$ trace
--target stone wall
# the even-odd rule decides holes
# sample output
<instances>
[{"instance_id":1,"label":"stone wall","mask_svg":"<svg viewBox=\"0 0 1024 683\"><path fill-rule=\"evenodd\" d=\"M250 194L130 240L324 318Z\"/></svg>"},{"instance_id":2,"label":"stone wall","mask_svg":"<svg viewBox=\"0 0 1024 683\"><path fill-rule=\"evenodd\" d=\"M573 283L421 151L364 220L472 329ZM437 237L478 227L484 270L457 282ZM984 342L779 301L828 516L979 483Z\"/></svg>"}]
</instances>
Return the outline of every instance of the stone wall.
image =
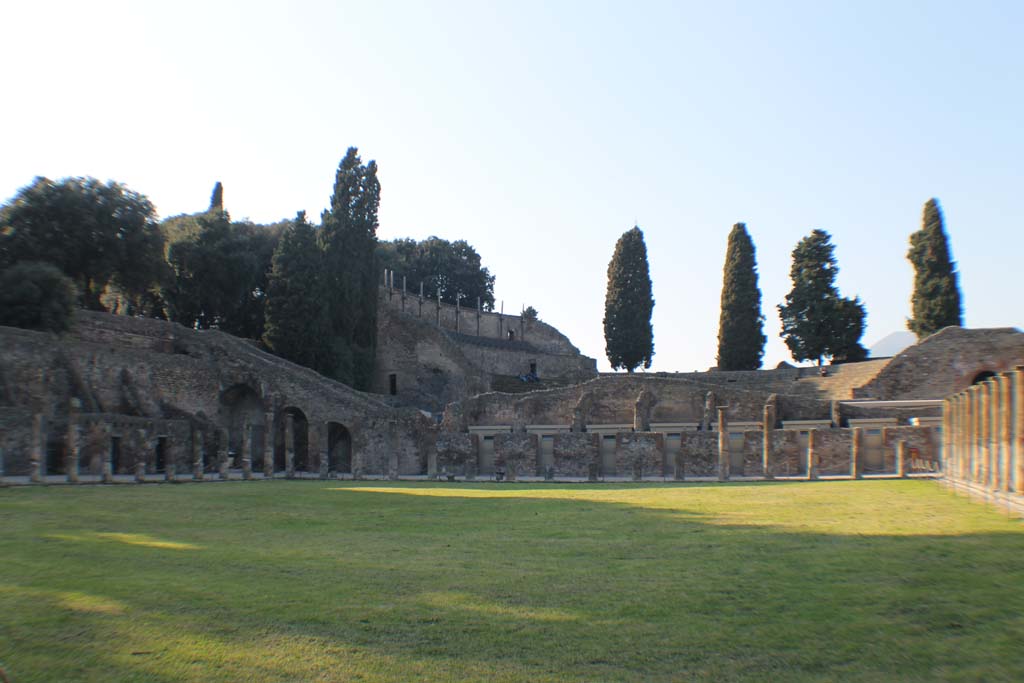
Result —
<instances>
[{"instance_id":1,"label":"stone wall","mask_svg":"<svg viewBox=\"0 0 1024 683\"><path fill-rule=\"evenodd\" d=\"M728 421L761 421L764 405L773 395L759 392L702 384L695 381L634 374L602 377L577 385L513 396L495 392L472 397L446 409L443 426L454 431L463 431L469 425L572 424L580 406L584 406L583 424L593 425L633 423L637 398L644 389L654 395L655 402L649 413L649 420L654 423L691 422L698 423L708 418L709 392L714 406L725 406ZM830 419L832 402L804 397L778 395L776 399L778 419Z\"/></svg>"},{"instance_id":2,"label":"stone wall","mask_svg":"<svg viewBox=\"0 0 1024 683\"><path fill-rule=\"evenodd\" d=\"M940 437L941 431L929 426L899 426L882 429L882 438L885 451L886 468L891 471L897 471L897 446L902 440L906 448L906 466L908 473L929 473L941 471L941 447Z\"/></svg>"},{"instance_id":3,"label":"stone wall","mask_svg":"<svg viewBox=\"0 0 1024 683\"><path fill-rule=\"evenodd\" d=\"M555 474L570 477L581 477L594 478L599 471L600 464L599 451L599 442L600 436L596 434L573 432L563 432L554 435L553 454Z\"/></svg>"},{"instance_id":4,"label":"stone wall","mask_svg":"<svg viewBox=\"0 0 1024 683\"><path fill-rule=\"evenodd\" d=\"M451 474L452 475L472 476L476 470L479 449L478 436L474 434L450 432L442 432L438 434L436 447L437 457L437 471L440 476Z\"/></svg>"},{"instance_id":5,"label":"stone wall","mask_svg":"<svg viewBox=\"0 0 1024 683\"><path fill-rule=\"evenodd\" d=\"M888 400L915 399L942 399L969 387L981 373L997 373L1010 370L1024 362L1024 334L1014 328L972 329L948 327L928 337L894 357L872 381L854 392L855 398L872 398Z\"/></svg>"},{"instance_id":6,"label":"stone wall","mask_svg":"<svg viewBox=\"0 0 1024 683\"><path fill-rule=\"evenodd\" d=\"M848 429L819 429L813 431L813 450L818 476L841 475L849 475L851 471L852 432ZM911 427L907 429L918 429Z\"/></svg>"},{"instance_id":7,"label":"stone wall","mask_svg":"<svg viewBox=\"0 0 1024 683\"><path fill-rule=\"evenodd\" d=\"M654 432L621 432L617 434L615 459L617 475L629 477L638 480L644 477L666 476L663 465L665 449L665 440L663 434Z\"/></svg>"},{"instance_id":8,"label":"stone wall","mask_svg":"<svg viewBox=\"0 0 1024 683\"><path fill-rule=\"evenodd\" d=\"M706 432L683 432L681 438L679 457L675 458L676 466L676 477L704 477L717 475L718 467L718 434Z\"/></svg>"},{"instance_id":9,"label":"stone wall","mask_svg":"<svg viewBox=\"0 0 1024 683\"><path fill-rule=\"evenodd\" d=\"M481 314L482 325L481 334L477 336L475 324L461 324L459 333L442 318L442 325L436 325L436 302L426 302L421 317L417 297L407 297L404 312L399 304L398 292L389 300L383 289L378 319L378 348L372 389L375 393L390 395L394 376L396 392L394 400L397 404L414 406L433 412L441 412L447 403L490 390L493 376L516 376L528 374L534 365L538 376L544 379L571 382L588 380L596 376L596 361L581 354L567 339L551 326L538 322L523 322L524 339L517 330L515 341L498 336L497 314ZM455 308L442 304L442 313L454 314ZM502 327L518 317L503 316ZM462 310L461 316L476 315L475 311Z\"/></svg>"},{"instance_id":10,"label":"stone wall","mask_svg":"<svg viewBox=\"0 0 1024 683\"><path fill-rule=\"evenodd\" d=\"M494 464L496 469L503 469L507 479L514 480L518 475L531 476L539 476L539 437L535 434L516 432L514 433L499 433L494 436Z\"/></svg>"},{"instance_id":11,"label":"stone wall","mask_svg":"<svg viewBox=\"0 0 1024 683\"><path fill-rule=\"evenodd\" d=\"M424 444L433 444L433 424L416 409L396 409L309 370L262 352L252 344L216 331L195 331L169 322L79 311L72 332L63 337L0 326L0 342L6 350L0 358L0 398L5 408L18 407L44 416L48 434L67 433L68 407L74 398L82 412L152 420L183 420L203 433L206 440L226 429L229 449L239 453L246 438L256 461L267 448L278 463L284 460L283 450L299 450L297 459L307 472L327 474L330 470L379 475L425 472ZM295 444L285 444L286 416L294 423ZM0 437L9 438L7 428Z\"/></svg>"}]
</instances>

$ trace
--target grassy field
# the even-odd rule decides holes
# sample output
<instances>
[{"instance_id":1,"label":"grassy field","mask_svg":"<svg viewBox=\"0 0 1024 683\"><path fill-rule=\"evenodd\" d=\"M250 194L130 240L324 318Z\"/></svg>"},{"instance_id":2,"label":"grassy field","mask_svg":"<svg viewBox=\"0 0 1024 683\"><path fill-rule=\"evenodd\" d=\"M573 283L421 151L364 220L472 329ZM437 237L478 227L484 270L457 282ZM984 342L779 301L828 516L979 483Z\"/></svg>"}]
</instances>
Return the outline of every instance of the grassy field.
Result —
<instances>
[{"instance_id":1,"label":"grassy field","mask_svg":"<svg viewBox=\"0 0 1024 683\"><path fill-rule=\"evenodd\" d=\"M750 680L839 681L1024 681L1024 525L923 480L705 485L493 485L276 481L243 483L0 489L0 663L16 683L32 681L603 681Z\"/></svg>"}]
</instances>

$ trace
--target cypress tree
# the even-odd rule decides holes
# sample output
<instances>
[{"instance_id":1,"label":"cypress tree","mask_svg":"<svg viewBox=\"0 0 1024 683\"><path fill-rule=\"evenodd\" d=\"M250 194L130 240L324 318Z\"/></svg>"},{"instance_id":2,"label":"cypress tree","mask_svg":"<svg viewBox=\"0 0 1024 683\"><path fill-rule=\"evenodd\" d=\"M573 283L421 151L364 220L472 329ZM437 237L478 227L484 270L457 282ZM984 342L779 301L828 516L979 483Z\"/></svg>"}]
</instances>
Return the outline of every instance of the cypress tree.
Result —
<instances>
[{"instance_id":1,"label":"cypress tree","mask_svg":"<svg viewBox=\"0 0 1024 683\"><path fill-rule=\"evenodd\" d=\"M375 251L377 243L378 211L380 191L376 164L373 160L363 166L356 147L348 149L338 168L330 208L323 214L320 238L324 258L325 302L327 313L327 328L333 344L332 355L335 368L327 374L362 391L368 389L372 378L376 342L377 288Z\"/></svg>"},{"instance_id":2,"label":"cypress tree","mask_svg":"<svg viewBox=\"0 0 1024 683\"><path fill-rule=\"evenodd\" d=\"M837 361L864 359L866 353L858 342L863 331L866 312L859 298L847 299L840 297L834 283L838 270L830 235L825 231L817 229L798 243L792 254L793 261L790 273L794 288L786 296L784 305L778 306L782 327L782 336L795 361L816 360L820 366L823 357L831 357Z\"/></svg>"},{"instance_id":3,"label":"cypress tree","mask_svg":"<svg viewBox=\"0 0 1024 683\"><path fill-rule=\"evenodd\" d=\"M210 205L208 211L213 212L220 212L224 210L223 199L223 187L221 182L217 180L211 195Z\"/></svg>"},{"instance_id":4,"label":"cypress tree","mask_svg":"<svg viewBox=\"0 0 1024 683\"><path fill-rule=\"evenodd\" d=\"M298 364L318 370L327 366L324 347L326 339L322 333L324 314L320 290L321 261L314 228L307 222L305 212L299 212L290 226L286 228L279 241L273 256L266 301L264 342L271 352Z\"/></svg>"},{"instance_id":5,"label":"cypress tree","mask_svg":"<svg viewBox=\"0 0 1024 683\"><path fill-rule=\"evenodd\" d=\"M761 311L761 293L758 287L758 280L755 248L744 223L736 223L729 235L723 275L718 343L717 365L720 370L755 370L761 367L766 338L763 332L764 317Z\"/></svg>"},{"instance_id":6,"label":"cypress tree","mask_svg":"<svg viewBox=\"0 0 1024 683\"><path fill-rule=\"evenodd\" d=\"M646 369L651 367L654 350L651 317L654 304L646 248L642 231L635 226L620 237L608 267L608 280L603 324L606 343L606 354L613 369L625 369L631 373L640 365Z\"/></svg>"},{"instance_id":7,"label":"cypress tree","mask_svg":"<svg viewBox=\"0 0 1024 683\"><path fill-rule=\"evenodd\" d=\"M910 247L907 257L915 268L914 289L912 297L912 317L907 320L908 327L920 339L948 326L962 326L961 298L955 264L951 258L942 212L937 199L931 198L924 206L922 228L910 236Z\"/></svg>"}]
</instances>

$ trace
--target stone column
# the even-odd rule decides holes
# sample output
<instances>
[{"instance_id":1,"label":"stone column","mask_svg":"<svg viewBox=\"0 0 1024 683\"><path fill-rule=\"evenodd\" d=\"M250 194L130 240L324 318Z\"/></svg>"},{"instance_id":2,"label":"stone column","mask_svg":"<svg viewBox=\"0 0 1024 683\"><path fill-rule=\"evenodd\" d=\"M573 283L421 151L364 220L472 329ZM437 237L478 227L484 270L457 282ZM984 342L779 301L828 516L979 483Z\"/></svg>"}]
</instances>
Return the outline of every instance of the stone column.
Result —
<instances>
[{"instance_id":1,"label":"stone column","mask_svg":"<svg viewBox=\"0 0 1024 683\"><path fill-rule=\"evenodd\" d=\"M766 480L770 480L774 479L773 463L773 434L776 418L774 406L769 403L764 406L763 411L763 419L762 430L763 442L762 447L763 475Z\"/></svg>"},{"instance_id":2,"label":"stone column","mask_svg":"<svg viewBox=\"0 0 1024 683\"><path fill-rule=\"evenodd\" d=\"M104 431L106 446L106 454L103 461L102 472L102 479L103 483L109 484L113 482L113 439L108 427Z\"/></svg>"},{"instance_id":3,"label":"stone column","mask_svg":"<svg viewBox=\"0 0 1024 683\"><path fill-rule=\"evenodd\" d=\"M221 480L227 480L229 477L229 470L230 466L229 457L229 433L227 429L222 428L218 430L217 460L219 475Z\"/></svg>"},{"instance_id":4,"label":"stone column","mask_svg":"<svg viewBox=\"0 0 1024 683\"><path fill-rule=\"evenodd\" d=\"M955 458L951 444L952 444L953 408L955 398L951 397L947 397L943 402L942 415L942 448L940 456L940 468L943 476L948 477L952 475Z\"/></svg>"},{"instance_id":5,"label":"stone column","mask_svg":"<svg viewBox=\"0 0 1024 683\"><path fill-rule=\"evenodd\" d=\"M192 441L193 479L197 481L202 481L204 477L203 448L203 441L202 432L197 428L192 428Z\"/></svg>"},{"instance_id":6,"label":"stone column","mask_svg":"<svg viewBox=\"0 0 1024 683\"><path fill-rule=\"evenodd\" d=\"M725 411L725 407L717 407L718 429L718 477L719 481L726 481L730 479L730 465L731 463L727 420Z\"/></svg>"},{"instance_id":7,"label":"stone column","mask_svg":"<svg viewBox=\"0 0 1024 683\"><path fill-rule=\"evenodd\" d=\"M80 428L77 422L77 414L73 412L69 415L69 420L66 438L66 450L65 461L66 477L68 482L73 483L79 482L79 468L80 446L81 441L79 431Z\"/></svg>"},{"instance_id":8,"label":"stone column","mask_svg":"<svg viewBox=\"0 0 1024 683\"><path fill-rule=\"evenodd\" d=\"M135 465L135 481L138 483L144 483L146 474L145 469L146 464L144 458L137 458Z\"/></svg>"},{"instance_id":9,"label":"stone column","mask_svg":"<svg viewBox=\"0 0 1024 683\"><path fill-rule=\"evenodd\" d=\"M45 480L45 435L43 421L43 415L40 413L34 413L32 420L32 441L30 455L30 478L33 483L43 483Z\"/></svg>"},{"instance_id":10,"label":"stone column","mask_svg":"<svg viewBox=\"0 0 1024 683\"><path fill-rule=\"evenodd\" d=\"M241 454L241 467L244 480L252 480L252 438L254 426L247 417L243 424Z\"/></svg>"},{"instance_id":11,"label":"stone column","mask_svg":"<svg viewBox=\"0 0 1024 683\"><path fill-rule=\"evenodd\" d=\"M275 436L273 412L266 412L264 421L265 427L264 433L263 456L263 472L265 478L272 478L274 473L274 446Z\"/></svg>"},{"instance_id":12,"label":"stone column","mask_svg":"<svg viewBox=\"0 0 1024 683\"><path fill-rule=\"evenodd\" d=\"M851 451L851 464L850 466L851 478L856 479L861 479L863 475L862 468L864 429L859 427L852 428Z\"/></svg>"},{"instance_id":13,"label":"stone column","mask_svg":"<svg viewBox=\"0 0 1024 683\"><path fill-rule=\"evenodd\" d=\"M176 480L177 456L177 444L173 441L171 437L167 437L165 444L165 481L172 482Z\"/></svg>"},{"instance_id":14,"label":"stone column","mask_svg":"<svg viewBox=\"0 0 1024 683\"><path fill-rule=\"evenodd\" d=\"M977 450L978 462L977 466L978 474L976 481L984 486L988 486L988 420L990 416L988 408L988 386L986 382L982 382L978 387L978 399L975 408L977 412L978 430L974 437L977 444Z\"/></svg>"},{"instance_id":15,"label":"stone column","mask_svg":"<svg viewBox=\"0 0 1024 683\"><path fill-rule=\"evenodd\" d=\"M290 413L285 413L285 432L284 437L286 477L290 479L295 477L294 457L295 453L294 428L294 416Z\"/></svg>"},{"instance_id":16,"label":"stone column","mask_svg":"<svg viewBox=\"0 0 1024 683\"><path fill-rule=\"evenodd\" d=\"M808 433L807 458L807 476L808 480L816 480L819 478L818 455L816 442L818 438L816 429L811 429Z\"/></svg>"},{"instance_id":17,"label":"stone column","mask_svg":"<svg viewBox=\"0 0 1024 683\"><path fill-rule=\"evenodd\" d=\"M1019 494L1024 494L1024 370L1018 367L1013 373L1013 384L1012 391L1014 398L1013 433L1012 437L1013 445L1013 455L1014 465L1012 469L1014 478L1013 487L1014 491Z\"/></svg>"},{"instance_id":18,"label":"stone column","mask_svg":"<svg viewBox=\"0 0 1024 683\"><path fill-rule=\"evenodd\" d=\"M906 478L908 474L906 459L906 441L901 439L896 442L896 471L897 477Z\"/></svg>"},{"instance_id":19,"label":"stone column","mask_svg":"<svg viewBox=\"0 0 1024 683\"><path fill-rule=\"evenodd\" d=\"M973 457L974 461L972 481L976 483L983 483L985 474L983 443L984 437L983 432L984 392L984 384L973 385L971 391L974 395L972 404L973 420Z\"/></svg>"},{"instance_id":20,"label":"stone column","mask_svg":"<svg viewBox=\"0 0 1024 683\"><path fill-rule=\"evenodd\" d=\"M995 479L993 444L993 437L994 433L993 424L994 412L993 408L994 398L994 381L989 379L982 382L982 449L984 474L981 483L989 489L993 486Z\"/></svg>"},{"instance_id":21,"label":"stone column","mask_svg":"<svg viewBox=\"0 0 1024 683\"><path fill-rule=\"evenodd\" d=\"M329 423L322 422L319 429L319 444L318 448L319 456L319 477L322 479L329 479Z\"/></svg>"},{"instance_id":22,"label":"stone column","mask_svg":"<svg viewBox=\"0 0 1024 683\"><path fill-rule=\"evenodd\" d=\"M999 378L1000 397L999 401L1000 423L1000 478L1001 490L1011 493L1014 489L1013 482L1013 454L1012 450L1013 432L1013 394L1012 390L1013 380L1012 373L1003 373Z\"/></svg>"},{"instance_id":23,"label":"stone column","mask_svg":"<svg viewBox=\"0 0 1024 683\"><path fill-rule=\"evenodd\" d=\"M396 481L399 477L399 471L400 467L399 460L399 446L400 442L397 421L391 419L388 424L389 442L388 469L388 478Z\"/></svg>"},{"instance_id":24,"label":"stone column","mask_svg":"<svg viewBox=\"0 0 1024 683\"><path fill-rule=\"evenodd\" d=\"M990 467L990 487L997 490L1002 487L1001 476L1001 461L1002 449L999 437L1002 431L1001 421L1002 417L1001 409L1001 390L998 375L989 379L989 418L990 422L989 441Z\"/></svg>"},{"instance_id":25,"label":"stone column","mask_svg":"<svg viewBox=\"0 0 1024 683\"><path fill-rule=\"evenodd\" d=\"M76 484L79 480L79 464L81 440L81 429L79 423L79 416L81 408L81 400L72 397L69 401L67 429L65 437L65 468L67 481Z\"/></svg>"}]
</instances>

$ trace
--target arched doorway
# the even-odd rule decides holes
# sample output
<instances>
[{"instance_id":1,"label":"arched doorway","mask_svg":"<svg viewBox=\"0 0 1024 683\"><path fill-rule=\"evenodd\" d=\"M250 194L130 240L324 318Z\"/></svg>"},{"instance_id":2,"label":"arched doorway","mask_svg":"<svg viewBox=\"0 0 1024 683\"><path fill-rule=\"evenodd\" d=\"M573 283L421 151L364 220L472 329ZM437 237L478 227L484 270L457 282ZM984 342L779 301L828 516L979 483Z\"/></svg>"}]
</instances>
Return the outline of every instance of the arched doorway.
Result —
<instances>
[{"instance_id":1,"label":"arched doorway","mask_svg":"<svg viewBox=\"0 0 1024 683\"><path fill-rule=\"evenodd\" d=\"M262 468L263 447L266 436L265 414L263 402L257 391L247 384L237 384L222 392L220 399L221 407L220 423L228 428L228 440L227 447L231 468L241 468L243 455L248 455L253 469L258 470ZM249 442L249 453L243 454L246 424L251 426L251 438Z\"/></svg>"},{"instance_id":2,"label":"arched doorway","mask_svg":"<svg viewBox=\"0 0 1024 683\"><path fill-rule=\"evenodd\" d=\"M309 472L308 444L308 421L303 411L296 407L288 407L283 410L274 434L274 471L287 471L287 465L286 452L291 449L293 456L293 467L296 472Z\"/></svg>"},{"instance_id":3,"label":"arched doorway","mask_svg":"<svg viewBox=\"0 0 1024 683\"><path fill-rule=\"evenodd\" d=\"M996 376L994 372L986 370L976 374L971 383L973 385L979 384L987 380Z\"/></svg>"},{"instance_id":4,"label":"arched doorway","mask_svg":"<svg viewBox=\"0 0 1024 683\"><path fill-rule=\"evenodd\" d=\"M340 474L352 474L352 442L351 433L343 424L336 422L328 422L328 472Z\"/></svg>"}]
</instances>

